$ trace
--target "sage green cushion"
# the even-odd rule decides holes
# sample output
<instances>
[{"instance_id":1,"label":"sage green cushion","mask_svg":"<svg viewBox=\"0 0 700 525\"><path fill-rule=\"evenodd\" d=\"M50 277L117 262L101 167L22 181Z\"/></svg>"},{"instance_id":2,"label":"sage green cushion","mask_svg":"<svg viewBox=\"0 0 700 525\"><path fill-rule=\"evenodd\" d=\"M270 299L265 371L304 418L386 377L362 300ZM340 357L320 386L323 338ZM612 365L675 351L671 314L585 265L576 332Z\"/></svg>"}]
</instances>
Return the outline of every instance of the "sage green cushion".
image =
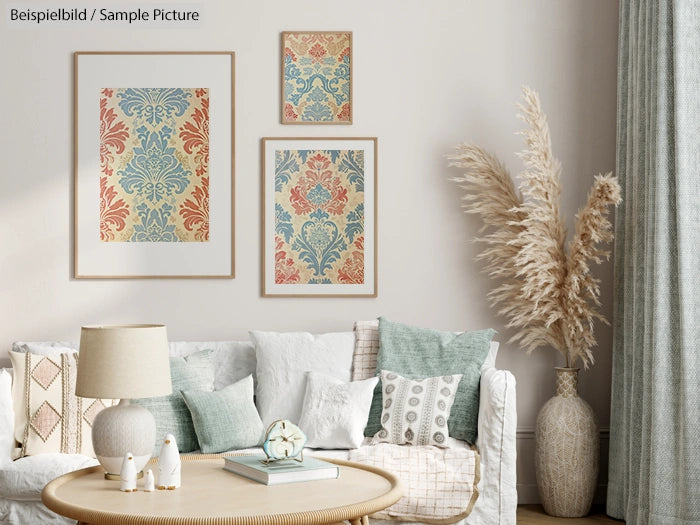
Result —
<instances>
[{"instance_id":1,"label":"sage green cushion","mask_svg":"<svg viewBox=\"0 0 700 525\"><path fill-rule=\"evenodd\" d=\"M190 411L202 454L216 453L256 446L261 443L263 435L263 424L253 401L254 390L252 374L245 378L220 390L212 392L190 390L181 392L182 396Z\"/></svg>"},{"instance_id":2,"label":"sage green cushion","mask_svg":"<svg viewBox=\"0 0 700 525\"><path fill-rule=\"evenodd\" d=\"M389 370L409 379L422 379L430 377L462 374L448 422L449 436L474 444L476 439L478 417L480 370L488 354L491 340L496 332L491 329L459 333L438 331L410 326L390 321L382 317L379 321L379 337L380 345L377 358L377 371ZM380 418L382 411L382 388L380 382L375 389L372 403L364 436L374 436L381 428Z\"/></svg>"},{"instance_id":3,"label":"sage green cushion","mask_svg":"<svg viewBox=\"0 0 700 525\"><path fill-rule=\"evenodd\" d=\"M213 390L215 375L211 360L214 350L203 350L184 357L170 357L170 366L172 386L172 393L166 396L134 400L134 402L150 410L156 420L156 441L153 454L154 458L159 455L163 438L168 433L173 434L180 452L190 452L198 449L198 442L190 413L180 393L183 390Z\"/></svg>"}]
</instances>

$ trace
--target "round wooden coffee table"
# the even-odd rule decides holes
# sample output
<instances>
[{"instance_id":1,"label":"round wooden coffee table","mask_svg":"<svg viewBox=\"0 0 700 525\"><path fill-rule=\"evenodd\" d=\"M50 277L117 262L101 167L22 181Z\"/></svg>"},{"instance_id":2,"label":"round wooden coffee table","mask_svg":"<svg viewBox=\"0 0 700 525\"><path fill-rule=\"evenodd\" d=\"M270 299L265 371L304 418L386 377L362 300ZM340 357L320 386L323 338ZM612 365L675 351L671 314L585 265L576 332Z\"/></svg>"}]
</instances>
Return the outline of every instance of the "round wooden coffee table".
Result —
<instances>
[{"instance_id":1,"label":"round wooden coffee table","mask_svg":"<svg viewBox=\"0 0 700 525\"><path fill-rule=\"evenodd\" d=\"M102 466L87 468L63 475L50 482L42 491L42 502L50 509L63 516L94 525L168 524L237 525L327 525L349 520L352 525L364 525L368 523L367 516L388 507L400 499L403 491L397 478L384 470L346 461L325 459L341 466L338 479L304 482L267 486L224 470L222 456L193 455L182 457L182 487L173 491L163 491L126 493L119 490L119 482L105 480Z\"/></svg>"}]
</instances>

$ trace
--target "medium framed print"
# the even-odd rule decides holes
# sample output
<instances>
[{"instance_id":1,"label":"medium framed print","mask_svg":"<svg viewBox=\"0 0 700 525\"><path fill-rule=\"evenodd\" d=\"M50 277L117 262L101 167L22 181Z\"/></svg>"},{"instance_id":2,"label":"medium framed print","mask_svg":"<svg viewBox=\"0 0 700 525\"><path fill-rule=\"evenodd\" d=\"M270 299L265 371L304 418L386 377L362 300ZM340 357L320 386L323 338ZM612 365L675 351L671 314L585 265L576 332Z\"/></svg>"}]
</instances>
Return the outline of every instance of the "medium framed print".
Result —
<instances>
[{"instance_id":1,"label":"medium framed print","mask_svg":"<svg viewBox=\"0 0 700 525\"><path fill-rule=\"evenodd\" d=\"M282 90L282 124L352 124L352 32L324 31L306 31L292 32L282 32Z\"/></svg>"},{"instance_id":2,"label":"medium framed print","mask_svg":"<svg viewBox=\"0 0 700 525\"><path fill-rule=\"evenodd\" d=\"M74 54L74 191L74 273L76 278L234 278L234 111L235 55L230 52L79 52Z\"/></svg>"},{"instance_id":3,"label":"medium framed print","mask_svg":"<svg viewBox=\"0 0 700 525\"><path fill-rule=\"evenodd\" d=\"M262 296L377 297L377 138L262 138L263 235L262 244Z\"/></svg>"}]
</instances>

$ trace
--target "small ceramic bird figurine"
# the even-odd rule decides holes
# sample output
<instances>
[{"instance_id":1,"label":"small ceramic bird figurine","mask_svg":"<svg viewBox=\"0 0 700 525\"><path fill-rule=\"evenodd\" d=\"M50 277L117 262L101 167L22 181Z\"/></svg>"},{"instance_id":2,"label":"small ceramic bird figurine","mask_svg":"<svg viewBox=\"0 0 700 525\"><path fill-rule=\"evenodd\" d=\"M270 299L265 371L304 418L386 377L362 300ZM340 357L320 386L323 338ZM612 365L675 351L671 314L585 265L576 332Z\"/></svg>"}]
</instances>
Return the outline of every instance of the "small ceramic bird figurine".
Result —
<instances>
[{"instance_id":1,"label":"small ceramic bird figurine","mask_svg":"<svg viewBox=\"0 0 700 525\"><path fill-rule=\"evenodd\" d=\"M148 469L144 475L144 480L143 491L150 492L154 491L155 485L154 475L152 470Z\"/></svg>"},{"instance_id":2,"label":"small ceramic bird figurine","mask_svg":"<svg viewBox=\"0 0 700 525\"><path fill-rule=\"evenodd\" d=\"M173 490L180 487L181 483L181 460L175 439L172 434L166 434L163 444L161 448L158 463L158 468L159 472L157 489L161 490Z\"/></svg>"},{"instance_id":3,"label":"small ceramic bird figurine","mask_svg":"<svg viewBox=\"0 0 700 525\"><path fill-rule=\"evenodd\" d=\"M120 490L124 492L133 492L137 491L137 474L132 452L128 452L124 457L120 473Z\"/></svg>"}]
</instances>

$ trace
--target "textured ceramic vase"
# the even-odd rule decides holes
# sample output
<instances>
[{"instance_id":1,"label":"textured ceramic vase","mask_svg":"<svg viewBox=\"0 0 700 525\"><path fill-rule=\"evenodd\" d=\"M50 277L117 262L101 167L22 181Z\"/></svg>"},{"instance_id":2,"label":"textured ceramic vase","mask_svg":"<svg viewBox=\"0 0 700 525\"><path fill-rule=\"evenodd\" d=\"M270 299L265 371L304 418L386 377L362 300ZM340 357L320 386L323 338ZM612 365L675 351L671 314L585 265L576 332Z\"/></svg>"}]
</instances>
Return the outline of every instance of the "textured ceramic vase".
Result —
<instances>
[{"instance_id":1,"label":"textured ceramic vase","mask_svg":"<svg viewBox=\"0 0 700 525\"><path fill-rule=\"evenodd\" d=\"M599 437L596 417L590 405L578 396L578 368L556 368L556 395L545 404L538 414L535 433L536 449L536 476L539 493L545 512L553 516L562 517L581 517L589 513L597 482L599 458Z\"/></svg>"},{"instance_id":2,"label":"textured ceramic vase","mask_svg":"<svg viewBox=\"0 0 700 525\"><path fill-rule=\"evenodd\" d=\"M106 471L105 478L115 480L120 479L120 472L124 455L127 451L133 454L136 472L140 473L151 457L156 440L156 428L154 416L144 407L132 403L127 399L122 399L118 405L106 408L98 413L93 422L92 429L92 439L95 455Z\"/></svg>"}]
</instances>

